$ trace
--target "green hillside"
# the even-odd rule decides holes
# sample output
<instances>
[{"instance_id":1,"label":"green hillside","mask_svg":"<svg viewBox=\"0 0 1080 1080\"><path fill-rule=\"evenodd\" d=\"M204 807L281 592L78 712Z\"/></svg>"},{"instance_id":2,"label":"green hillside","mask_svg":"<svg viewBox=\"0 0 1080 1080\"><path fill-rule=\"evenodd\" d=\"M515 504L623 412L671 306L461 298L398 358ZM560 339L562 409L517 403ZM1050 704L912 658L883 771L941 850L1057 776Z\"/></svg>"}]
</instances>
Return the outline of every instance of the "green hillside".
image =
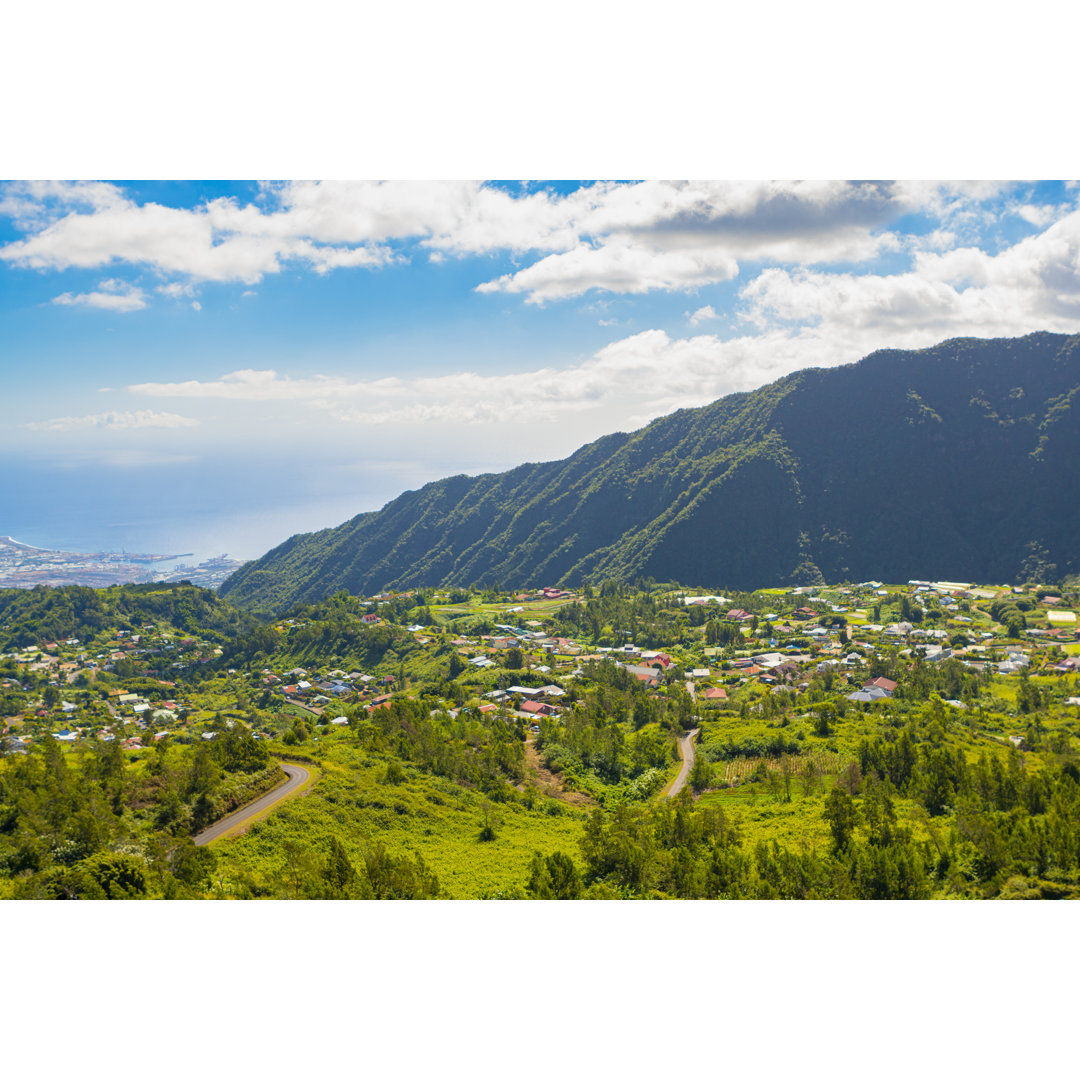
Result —
<instances>
[{"instance_id":1,"label":"green hillside","mask_svg":"<svg viewBox=\"0 0 1080 1080\"><path fill-rule=\"evenodd\" d=\"M604 436L561 461L524 465L501 474L451 477L403 494L377 512L362 514L336 528L295 536L234 574L219 591L236 604L275 611L342 590L369 595L385 588L498 582L505 587L541 582L576 585L586 579L713 581L732 588L874 578L897 580L924 577L1012 580L1028 575L1076 572L1080 511L1066 495L1077 488L1080 428L1071 405L1080 388L1080 336L1040 333L1017 339L957 339L920 351L879 351L850 366L800 371L751 393L733 394L702 408L681 410L632 433Z\"/></svg>"}]
</instances>

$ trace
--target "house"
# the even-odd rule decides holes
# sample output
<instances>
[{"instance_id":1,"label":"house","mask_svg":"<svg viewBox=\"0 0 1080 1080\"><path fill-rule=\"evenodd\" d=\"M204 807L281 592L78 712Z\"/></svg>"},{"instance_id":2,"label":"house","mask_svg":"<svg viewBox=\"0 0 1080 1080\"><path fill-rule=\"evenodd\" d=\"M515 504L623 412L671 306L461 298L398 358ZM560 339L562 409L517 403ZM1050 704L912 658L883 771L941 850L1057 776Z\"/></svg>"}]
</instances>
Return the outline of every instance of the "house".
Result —
<instances>
[{"instance_id":1,"label":"house","mask_svg":"<svg viewBox=\"0 0 1080 1080\"><path fill-rule=\"evenodd\" d=\"M672 657L662 652L646 651L640 654L642 659L647 665L652 666L658 664L665 669L673 663Z\"/></svg>"},{"instance_id":2,"label":"house","mask_svg":"<svg viewBox=\"0 0 1080 1080\"><path fill-rule=\"evenodd\" d=\"M846 696L847 700L854 702L871 702L877 700L888 699L890 695L884 690L878 687L870 687L870 689L864 688Z\"/></svg>"},{"instance_id":3,"label":"house","mask_svg":"<svg viewBox=\"0 0 1080 1080\"><path fill-rule=\"evenodd\" d=\"M750 613L743 609L730 609L724 618L729 621L746 621L754 618Z\"/></svg>"},{"instance_id":4,"label":"house","mask_svg":"<svg viewBox=\"0 0 1080 1080\"><path fill-rule=\"evenodd\" d=\"M778 666L784 662L784 657L779 652L770 652L753 657L753 662L763 668L770 669Z\"/></svg>"},{"instance_id":5,"label":"house","mask_svg":"<svg viewBox=\"0 0 1080 1080\"><path fill-rule=\"evenodd\" d=\"M642 667L628 664L624 665L626 670L640 681L651 687L658 687L660 680L659 672L655 668L647 667Z\"/></svg>"},{"instance_id":6,"label":"house","mask_svg":"<svg viewBox=\"0 0 1080 1080\"><path fill-rule=\"evenodd\" d=\"M728 696L726 689L719 687L710 687L703 690L702 697L706 700L726 700Z\"/></svg>"},{"instance_id":7,"label":"house","mask_svg":"<svg viewBox=\"0 0 1080 1080\"><path fill-rule=\"evenodd\" d=\"M556 715L558 710L553 706L543 702L531 701L524 701L520 707L520 711L540 716L551 716Z\"/></svg>"},{"instance_id":8,"label":"house","mask_svg":"<svg viewBox=\"0 0 1080 1080\"><path fill-rule=\"evenodd\" d=\"M863 689L867 690L873 687L879 688L891 695L897 689L898 683L885 677L877 677L864 684Z\"/></svg>"}]
</instances>

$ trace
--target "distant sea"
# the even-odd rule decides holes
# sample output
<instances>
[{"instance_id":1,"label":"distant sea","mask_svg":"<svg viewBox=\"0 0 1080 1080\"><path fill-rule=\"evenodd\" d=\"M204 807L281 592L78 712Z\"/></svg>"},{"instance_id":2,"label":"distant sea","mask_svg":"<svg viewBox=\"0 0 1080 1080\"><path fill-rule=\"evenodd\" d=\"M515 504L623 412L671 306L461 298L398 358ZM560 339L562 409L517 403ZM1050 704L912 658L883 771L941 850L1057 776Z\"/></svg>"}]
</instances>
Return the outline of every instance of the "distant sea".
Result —
<instances>
[{"instance_id":1,"label":"distant sea","mask_svg":"<svg viewBox=\"0 0 1080 1080\"><path fill-rule=\"evenodd\" d=\"M256 463L222 462L128 468L88 466L65 467L1 458L0 463L0 532L24 543L43 548L86 552L105 551L174 555L193 553L180 561L191 564L224 554L236 559L256 558L294 534L337 525L365 510L376 509L401 491L393 477L380 472L369 485L353 469L346 489L338 476L338 491L324 469L305 476L302 469L258 467Z\"/></svg>"}]
</instances>

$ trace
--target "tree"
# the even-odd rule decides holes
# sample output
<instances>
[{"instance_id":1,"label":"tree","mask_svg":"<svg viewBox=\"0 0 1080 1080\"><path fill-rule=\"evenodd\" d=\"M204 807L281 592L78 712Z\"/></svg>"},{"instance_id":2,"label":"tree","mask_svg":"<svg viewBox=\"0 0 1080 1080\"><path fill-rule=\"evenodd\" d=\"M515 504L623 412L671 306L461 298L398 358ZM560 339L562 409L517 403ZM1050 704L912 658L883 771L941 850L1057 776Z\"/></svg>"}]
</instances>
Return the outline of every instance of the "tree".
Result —
<instances>
[{"instance_id":1,"label":"tree","mask_svg":"<svg viewBox=\"0 0 1080 1080\"><path fill-rule=\"evenodd\" d=\"M858 811L852 798L838 787L833 787L826 799L823 816L830 826L836 851L840 852L848 847L858 820Z\"/></svg>"},{"instance_id":2,"label":"tree","mask_svg":"<svg viewBox=\"0 0 1080 1080\"><path fill-rule=\"evenodd\" d=\"M560 850L544 858L539 851L534 854L526 890L528 896L535 899L554 899L559 900L580 899L583 891L581 877L573 861Z\"/></svg>"},{"instance_id":3,"label":"tree","mask_svg":"<svg viewBox=\"0 0 1080 1080\"><path fill-rule=\"evenodd\" d=\"M828 737L831 733L833 724L836 718L836 711L832 704L824 703L819 708L815 716L814 727L814 733L822 737Z\"/></svg>"},{"instance_id":4,"label":"tree","mask_svg":"<svg viewBox=\"0 0 1080 1080\"><path fill-rule=\"evenodd\" d=\"M322 873L329 887L330 898L345 898L357 878L357 873L344 847L337 836L331 836L330 847Z\"/></svg>"},{"instance_id":5,"label":"tree","mask_svg":"<svg viewBox=\"0 0 1080 1080\"><path fill-rule=\"evenodd\" d=\"M862 772L858 762L852 761L837 779L837 784L852 797L859 793L863 780Z\"/></svg>"},{"instance_id":6,"label":"tree","mask_svg":"<svg viewBox=\"0 0 1080 1080\"><path fill-rule=\"evenodd\" d=\"M513 670L517 670L523 667L524 663L524 655L522 649L515 646L507 650L504 665L507 669Z\"/></svg>"},{"instance_id":7,"label":"tree","mask_svg":"<svg viewBox=\"0 0 1080 1080\"><path fill-rule=\"evenodd\" d=\"M707 762L702 754L697 754L689 776L689 782L694 791L699 794L710 786L712 782L712 765Z\"/></svg>"}]
</instances>

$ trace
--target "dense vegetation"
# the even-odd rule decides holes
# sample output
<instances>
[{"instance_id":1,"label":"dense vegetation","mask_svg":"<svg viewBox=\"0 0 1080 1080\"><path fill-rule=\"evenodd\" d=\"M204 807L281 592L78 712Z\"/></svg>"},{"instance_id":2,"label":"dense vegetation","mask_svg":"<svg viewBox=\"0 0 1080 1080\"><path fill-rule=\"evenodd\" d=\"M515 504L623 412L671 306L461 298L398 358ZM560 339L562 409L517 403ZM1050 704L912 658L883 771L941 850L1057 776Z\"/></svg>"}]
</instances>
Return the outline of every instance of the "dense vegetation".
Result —
<instances>
[{"instance_id":1,"label":"dense vegetation","mask_svg":"<svg viewBox=\"0 0 1080 1080\"><path fill-rule=\"evenodd\" d=\"M168 897L198 896L207 885L216 860L211 850L194 846L191 834L280 781L281 772L262 744L254 740L246 727L235 725L196 747L170 750L167 738L157 743L151 755L134 764L117 741L88 741L72 754L46 736L37 754L11 756L0 771L0 877L14 879L14 897L28 899L129 899L152 895Z\"/></svg>"},{"instance_id":2,"label":"dense vegetation","mask_svg":"<svg viewBox=\"0 0 1080 1080\"><path fill-rule=\"evenodd\" d=\"M642 578L634 585L611 579L558 600L456 590L366 599L339 593L265 622L198 588L170 586L0 592L0 780L0 896L21 898L235 897L325 898L614 897L777 898L1071 897L1080 895L1080 663L1075 630L1053 629L1080 600L1076 579L1011 589L937 591L909 585L731 591L727 601L688 603L683 591ZM197 848L198 831L282 780L277 761L291 758L312 769L313 784L238 837ZM679 741L695 728L697 751L687 788L666 799L680 763ZM852 697L871 678L891 683L890 696L866 702ZM528 712L533 689L552 707Z\"/></svg>"},{"instance_id":3,"label":"dense vegetation","mask_svg":"<svg viewBox=\"0 0 1080 1080\"><path fill-rule=\"evenodd\" d=\"M257 625L256 619L228 604L222 603L213 591L195 586L147 584L116 586L98 589L81 586L46 587L41 585L31 589L0 589L0 652L35 644L41 641L74 638L86 639L103 630L136 632L149 621L161 622L178 631L200 635L205 639L221 642L241 631Z\"/></svg>"},{"instance_id":4,"label":"dense vegetation","mask_svg":"<svg viewBox=\"0 0 1080 1080\"><path fill-rule=\"evenodd\" d=\"M635 433L607 435L562 461L524 465L503 474L443 479L330 530L296 536L234 574L221 592L240 605L277 610L343 589L361 594L420 585L519 584L544 581L577 585L588 579L718 581L742 588L826 580L932 577L1007 581L1075 572L1078 510L1066 496L1080 482L1080 425L1071 407L1080 385L1080 337L1041 333L1018 339L959 339L917 352L881 351L847 367L797 372L768 386L664 417Z\"/></svg>"}]
</instances>

